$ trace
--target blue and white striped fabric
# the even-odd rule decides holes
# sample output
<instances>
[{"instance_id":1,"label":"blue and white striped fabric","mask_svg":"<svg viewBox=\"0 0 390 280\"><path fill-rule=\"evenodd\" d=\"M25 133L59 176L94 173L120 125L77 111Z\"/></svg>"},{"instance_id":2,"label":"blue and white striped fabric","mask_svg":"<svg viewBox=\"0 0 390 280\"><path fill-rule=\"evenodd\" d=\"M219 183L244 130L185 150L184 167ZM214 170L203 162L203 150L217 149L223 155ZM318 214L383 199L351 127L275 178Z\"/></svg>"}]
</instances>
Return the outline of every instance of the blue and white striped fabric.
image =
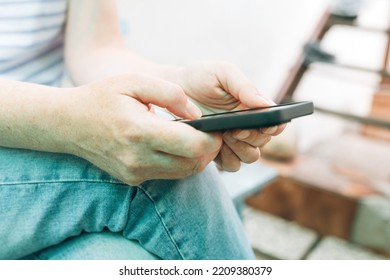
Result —
<instances>
[{"instance_id":1,"label":"blue and white striped fabric","mask_svg":"<svg viewBox=\"0 0 390 280\"><path fill-rule=\"evenodd\" d=\"M63 34L67 10L67 0L0 0L0 77L16 80L55 86L59 85L64 71L63 58Z\"/></svg>"}]
</instances>

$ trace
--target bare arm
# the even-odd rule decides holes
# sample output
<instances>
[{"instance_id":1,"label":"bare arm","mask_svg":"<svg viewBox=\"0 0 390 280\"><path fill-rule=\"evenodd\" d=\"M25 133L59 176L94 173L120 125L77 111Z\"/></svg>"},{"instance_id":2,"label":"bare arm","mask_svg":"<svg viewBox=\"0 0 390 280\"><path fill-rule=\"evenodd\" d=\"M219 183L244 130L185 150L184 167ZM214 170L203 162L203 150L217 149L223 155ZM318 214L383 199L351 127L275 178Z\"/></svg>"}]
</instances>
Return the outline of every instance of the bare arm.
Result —
<instances>
[{"instance_id":1,"label":"bare arm","mask_svg":"<svg viewBox=\"0 0 390 280\"><path fill-rule=\"evenodd\" d=\"M62 127L64 114L64 110L69 102L67 93L69 89L62 89L54 88L28 83L12 81L5 79L0 79L0 146L40 150L44 151L63 152L67 151L67 145L63 142L63 138L59 130L51 128L58 127Z\"/></svg>"},{"instance_id":2,"label":"bare arm","mask_svg":"<svg viewBox=\"0 0 390 280\"><path fill-rule=\"evenodd\" d=\"M66 30L65 61L71 75L72 80L78 85L86 83L103 78L114 76L119 74L140 73L157 77L164 78L172 77L181 68L173 66L166 66L154 63L133 52L126 47L119 28L119 21L117 13L116 0L98 0L94 1L76 0L70 1L68 24Z\"/></svg>"},{"instance_id":3,"label":"bare arm","mask_svg":"<svg viewBox=\"0 0 390 280\"><path fill-rule=\"evenodd\" d=\"M100 70L88 72L91 68L76 63L71 65L76 73L81 75L80 83L86 83L90 80L100 79L99 81L72 88L61 89L39 85L0 79L0 146L73 154L86 159L118 179L129 184L136 185L146 180L181 178L204 169L208 163L214 159L220 150L221 136L217 134L213 135L200 132L184 124L161 119L149 110L149 105L153 104L166 108L175 114L184 118L194 118L200 115L199 110L192 104L179 86L160 79L138 74L128 74L105 79L100 78L115 75L104 67ZM71 3L82 2L79 9L71 8L69 18L74 20L86 18L92 16L82 4L87 3L97 10L105 10L105 5L111 1L95 1L79 0ZM82 55L78 56L76 49L70 49L72 60L82 58L84 47L92 48L95 40L81 41L80 50ZM94 32L79 33L77 29L67 30L70 40L76 40ZM110 19L103 16L98 20L107 21L107 29L110 25ZM107 37L95 35L104 42ZM92 25L97 22L91 17ZM109 33L101 29L103 35ZM81 13L86 13L85 17Z\"/></svg>"}]
</instances>

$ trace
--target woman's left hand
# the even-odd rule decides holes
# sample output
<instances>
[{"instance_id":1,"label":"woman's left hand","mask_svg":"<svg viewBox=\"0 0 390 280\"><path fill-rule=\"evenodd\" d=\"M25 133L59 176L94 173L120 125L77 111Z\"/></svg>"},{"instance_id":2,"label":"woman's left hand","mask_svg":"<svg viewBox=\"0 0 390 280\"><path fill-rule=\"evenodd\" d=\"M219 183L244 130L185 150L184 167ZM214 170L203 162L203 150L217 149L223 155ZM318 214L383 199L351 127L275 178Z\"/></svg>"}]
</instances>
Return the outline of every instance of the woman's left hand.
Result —
<instances>
[{"instance_id":1,"label":"woman's left hand","mask_svg":"<svg viewBox=\"0 0 390 280\"><path fill-rule=\"evenodd\" d=\"M262 95L254 85L248 79L245 75L232 64L224 63L201 63L180 70L178 84L183 88L185 92L201 109L204 114L220 112L275 105L275 103ZM286 125L280 125L272 127L260 129L242 130L238 129L224 132L223 137L224 142L220 152L214 160L222 169L228 171L236 171L240 169L241 162L248 163L252 163L259 159L260 155L260 148L270 141L272 136L275 136L281 133Z\"/></svg>"}]
</instances>

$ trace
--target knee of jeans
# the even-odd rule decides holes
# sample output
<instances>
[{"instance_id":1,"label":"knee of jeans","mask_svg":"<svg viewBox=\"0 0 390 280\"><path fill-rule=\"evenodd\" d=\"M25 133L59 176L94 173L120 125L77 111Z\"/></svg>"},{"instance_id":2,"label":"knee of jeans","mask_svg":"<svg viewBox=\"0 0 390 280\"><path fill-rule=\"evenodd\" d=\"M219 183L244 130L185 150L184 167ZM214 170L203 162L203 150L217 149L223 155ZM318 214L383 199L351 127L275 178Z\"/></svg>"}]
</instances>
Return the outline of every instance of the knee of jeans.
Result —
<instances>
[{"instance_id":1,"label":"knee of jeans","mask_svg":"<svg viewBox=\"0 0 390 280\"><path fill-rule=\"evenodd\" d=\"M96 233L87 233L85 232L77 236L70 238L59 244L45 249L30 256L30 257L35 259L54 260L66 259L69 260L157 260L157 257L145 249L135 240L126 239L121 233L117 233L106 231Z\"/></svg>"}]
</instances>

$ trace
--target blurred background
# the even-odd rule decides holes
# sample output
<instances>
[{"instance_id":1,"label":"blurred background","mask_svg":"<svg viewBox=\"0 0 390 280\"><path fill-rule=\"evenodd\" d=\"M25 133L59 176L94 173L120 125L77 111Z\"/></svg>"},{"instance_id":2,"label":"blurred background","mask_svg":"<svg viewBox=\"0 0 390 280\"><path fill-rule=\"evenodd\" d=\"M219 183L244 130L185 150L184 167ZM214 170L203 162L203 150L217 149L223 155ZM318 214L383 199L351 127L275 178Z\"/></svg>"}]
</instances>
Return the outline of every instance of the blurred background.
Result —
<instances>
[{"instance_id":1,"label":"blurred background","mask_svg":"<svg viewBox=\"0 0 390 280\"><path fill-rule=\"evenodd\" d=\"M160 63L182 65L204 60L222 60L234 63L253 81L264 94L280 103L303 100L313 100L316 112L308 117L294 120L282 134L271 141L262 151L262 158L258 163L243 166L242 170L235 174L220 172L242 218L252 245L259 259L390 259L390 79L389 75L390 25L390 0L188 0L184 1L164 0L119 0L121 26L129 47L146 57Z\"/></svg>"}]
</instances>

